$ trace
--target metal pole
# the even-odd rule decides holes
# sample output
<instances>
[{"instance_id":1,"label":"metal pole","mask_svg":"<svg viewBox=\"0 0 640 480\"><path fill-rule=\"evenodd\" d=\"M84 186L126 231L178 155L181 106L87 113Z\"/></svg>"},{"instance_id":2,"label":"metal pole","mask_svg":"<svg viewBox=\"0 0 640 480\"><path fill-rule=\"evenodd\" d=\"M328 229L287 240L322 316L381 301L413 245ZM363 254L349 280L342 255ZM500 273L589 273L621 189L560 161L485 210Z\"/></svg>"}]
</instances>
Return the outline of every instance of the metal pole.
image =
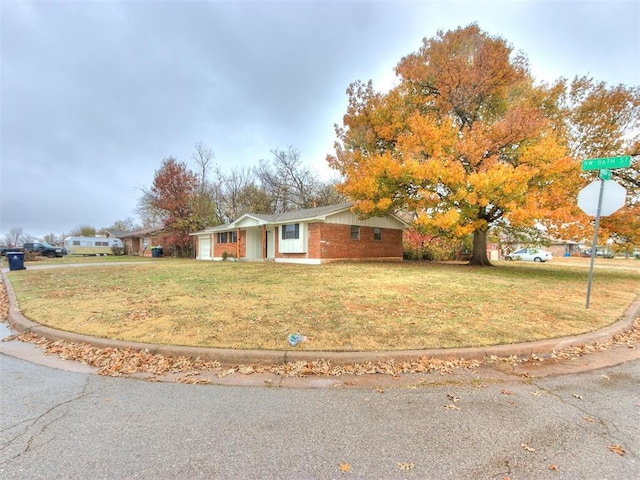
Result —
<instances>
[{"instance_id":1,"label":"metal pole","mask_svg":"<svg viewBox=\"0 0 640 480\"><path fill-rule=\"evenodd\" d=\"M591 257L589 274L588 279L588 284L586 300L586 309L589 309L594 265L596 253L597 243L597 237L599 226L601 209L603 197L604 187L604 182L607 180L601 180L601 184L599 194L598 204L596 213L594 233L591 252Z\"/></svg>"}]
</instances>

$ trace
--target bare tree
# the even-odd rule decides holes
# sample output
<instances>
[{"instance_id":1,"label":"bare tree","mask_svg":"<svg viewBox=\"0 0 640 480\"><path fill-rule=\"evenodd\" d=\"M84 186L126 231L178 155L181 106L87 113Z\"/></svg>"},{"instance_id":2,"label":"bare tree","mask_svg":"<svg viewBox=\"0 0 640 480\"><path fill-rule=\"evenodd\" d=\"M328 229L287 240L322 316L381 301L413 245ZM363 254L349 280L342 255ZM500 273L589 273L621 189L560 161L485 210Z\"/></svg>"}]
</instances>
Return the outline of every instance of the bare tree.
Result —
<instances>
[{"instance_id":1,"label":"bare tree","mask_svg":"<svg viewBox=\"0 0 640 480\"><path fill-rule=\"evenodd\" d=\"M113 231L120 232L129 232L139 230L143 227L136 223L132 218L129 217L123 220L119 220L115 221L112 225L101 229L101 232Z\"/></svg>"},{"instance_id":2,"label":"bare tree","mask_svg":"<svg viewBox=\"0 0 640 480\"><path fill-rule=\"evenodd\" d=\"M192 158L198 167L198 171L200 188L200 192L204 193L206 186L208 173L214 156L213 150L205 146L201 141L195 144L196 153L192 154Z\"/></svg>"},{"instance_id":3,"label":"bare tree","mask_svg":"<svg viewBox=\"0 0 640 480\"><path fill-rule=\"evenodd\" d=\"M95 227L89 225L85 224L84 225L80 225L72 229L69 236L80 236L91 237L95 236L97 232Z\"/></svg>"},{"instance_id":4,"label":"bare tree","mask_svg":"<svg viewBox=\"0 0 640 480\"><path fill-rule=\"evenodd\" d=\"M264 189L262 189L258 183L256 174L254 169L248 168L241 168L237 169L233 169L229 175L220 175L221 182L217 202L220 217L225 223L233 220L245 213L271 213L271 198Z\"/></svg>"},{"instance_id":5,"label":"bare tree","mask_svg":"<svg viewBox=\"0 0 640 480\"><path fill-rule=\"evenodd\" d=\"M61 245L64 241L64 235L58 236L57 235L53 233L49 233L49 234L43 236L42 240L52 245Z\"/></svg>"},{"instance_id":6,"label":"bare tree","mask_svg":"<svg viewBox=\"0 0 640 480\"><path fill-rule=\"evenodd\" d=\"M25 241L24 238L23 227L12 227L9 231L5 236L5 241L6 245L10 247L14 247Z\"/></svg>"},{"instance_id":7,"label":"bare tree","mask_svg":"<svg viewBox=\"0 0 640 480\"><path fill-rule=\"evenodd\" d=\"M327 205L337 198L334 194L328 195L327 185L323 184L318 178L316 174L303 164L299 151L291 146L286 150L272 149L273 158L271 163L262 160L256 170L263 189L268 193L271 198L273 214L288 211Z\"/></svg>"},{"instance_id":8,"label":"bare tree","mask_svg":"<svg viewBox=\"0 0 640 480\"><path fill-rule=\"evenodd\" d=\"M196 152L191 156L198 168L197 172L199 185L197 193L194 197L194 212L201 220L203 224L210 226L219 224L222 220L218 212L219 175L216 175L216 180L212 181L209 179L209 175L214 157L214 153L212 149L206 146L202 142L198 142L195 146ZM219 174L219 170L217 168L214 173Z\"/></svg>"}]
</instances>

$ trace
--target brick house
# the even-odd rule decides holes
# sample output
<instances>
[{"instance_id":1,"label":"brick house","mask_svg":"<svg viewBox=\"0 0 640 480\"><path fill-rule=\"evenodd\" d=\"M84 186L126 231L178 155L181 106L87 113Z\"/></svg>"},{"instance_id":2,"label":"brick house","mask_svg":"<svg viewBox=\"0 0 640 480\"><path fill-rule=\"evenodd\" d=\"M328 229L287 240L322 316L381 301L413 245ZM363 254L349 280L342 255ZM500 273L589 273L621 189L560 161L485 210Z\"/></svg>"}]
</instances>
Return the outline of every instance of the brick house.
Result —
<instances>
[{"instance_id":1,"label":"brick house","mask_svg":"<svg viewBox=\"0 0 640 480\"><path fill-rule=\"evenodd\" d=\"M118 232L118 235L113 235L122 240L125 252L126 255L143 256L152 256L151 247L158 245L165 245L166 249L165 234L162 227L153 227L126 233Z\"/></svg>"},{"instance_id":2,"label":"brick house","mask_svg":"<svg viewBox=\"0 0 640 480\"><path fill-rule=\"evenodd\" d=\"M197 260L220 260L228 258L250 261L267 261L315 264L344 260L402 261L403 253L402 239L403 231L408 225L394 215L361 219L351 211L352 203L341 204L270 215L246 213L230 224L210 228L190 234L195 238Z\"/></svg>"}]
</instances>

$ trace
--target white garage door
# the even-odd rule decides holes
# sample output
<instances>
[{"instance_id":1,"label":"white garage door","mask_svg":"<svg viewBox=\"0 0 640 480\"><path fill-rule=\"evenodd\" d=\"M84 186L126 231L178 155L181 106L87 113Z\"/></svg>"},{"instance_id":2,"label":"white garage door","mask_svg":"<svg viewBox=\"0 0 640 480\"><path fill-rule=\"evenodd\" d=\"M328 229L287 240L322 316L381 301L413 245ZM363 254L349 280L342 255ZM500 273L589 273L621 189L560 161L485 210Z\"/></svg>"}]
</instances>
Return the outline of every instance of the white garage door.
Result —
<instances>
[{"instance_id":1,"label":"white garage door","mask_svg":"<svg viewBox=\"0 0 640 480\"><path fill-rule=\"evenodd\" d=\"M205 259L209 260L211 257L210 238L200 238L199 241L199 256L198 258L202 260Z\"/></svg>"}]
</instances>

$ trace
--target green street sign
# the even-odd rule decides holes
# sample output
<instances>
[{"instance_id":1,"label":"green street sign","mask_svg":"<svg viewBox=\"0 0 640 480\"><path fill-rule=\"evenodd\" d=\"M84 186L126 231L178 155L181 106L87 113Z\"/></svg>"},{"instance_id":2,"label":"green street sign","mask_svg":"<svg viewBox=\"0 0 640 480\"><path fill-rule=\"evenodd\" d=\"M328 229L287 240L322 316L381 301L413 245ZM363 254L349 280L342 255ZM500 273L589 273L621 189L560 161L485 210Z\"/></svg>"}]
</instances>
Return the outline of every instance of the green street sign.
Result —
<instances>
[{"instance_id":1,"label":"green street sign","mask_svg":"<svg viewBox=\"0 0 640 480\"><path fill-rule=\"evenodd\" d=\"M631 163L631 156L619 156L615 157L609 157L603 158L587 159L583 160L581 166L583 170L609 169L624 168L629 167Z\"/></svg>"},{"instance_id":2,"label":"green street sign","mask_svg":"<svg viewBox=\"0 0 640 480\"><path fill-rule=\"evenodd\" d=\"M612 175L612 172L608 169L601 169L599 173L599 177L604 180L610 180Z\"/></svg>"}]
</instances>

